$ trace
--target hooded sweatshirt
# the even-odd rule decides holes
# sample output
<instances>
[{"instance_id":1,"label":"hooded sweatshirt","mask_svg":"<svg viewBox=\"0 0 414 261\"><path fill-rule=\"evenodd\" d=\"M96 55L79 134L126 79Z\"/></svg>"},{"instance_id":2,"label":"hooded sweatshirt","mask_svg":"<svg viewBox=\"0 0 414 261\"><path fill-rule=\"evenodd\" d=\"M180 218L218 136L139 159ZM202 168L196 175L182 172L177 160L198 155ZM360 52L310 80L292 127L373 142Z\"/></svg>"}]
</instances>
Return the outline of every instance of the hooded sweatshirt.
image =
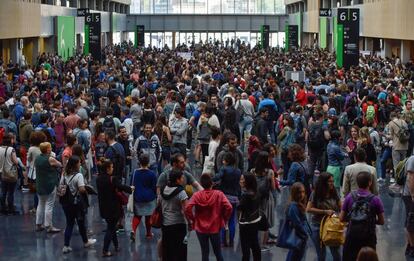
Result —
<instances>
[{"instance_id":1,"label":"hooded sweatshirt","mask_svg":"<svg viewBox=\"0 0 414 261\"><path fill-rule=\"evenodd\" d=\"M224 194L220 190L216 190L206 189L208 190L199 191L194 194L189 202L186 207L185 213L189 220L191 220L193 224L193 228L199 233L214 234L219 232L221 228L223 228L230 217L232 212L232 207L230 203Z\"/></svg>"}]
</instances>

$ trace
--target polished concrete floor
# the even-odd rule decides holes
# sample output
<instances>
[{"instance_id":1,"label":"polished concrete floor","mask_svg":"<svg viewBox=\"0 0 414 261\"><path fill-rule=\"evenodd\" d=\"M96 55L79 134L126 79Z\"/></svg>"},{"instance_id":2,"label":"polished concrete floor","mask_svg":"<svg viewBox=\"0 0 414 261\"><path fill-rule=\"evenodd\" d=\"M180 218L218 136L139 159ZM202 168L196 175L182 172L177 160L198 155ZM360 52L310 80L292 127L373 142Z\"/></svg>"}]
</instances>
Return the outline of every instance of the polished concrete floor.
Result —
<instances>
[{"instance_id":1,"label":"polished concrete floor","mask_svg":"<svg viewBox=\"0 0 414 261\"><path fill-rule=\"evenodd\" d=\"M21 214L17 216L0 216L0 260L101 260L101 256L105 223L99 216L99 210L96 203L96 197L92 197L93 204L88 213L88 227L93 233L93 237L98 240L97 244L90 249L83 249L79 235L75 229L71 243L73 252L63 256L61 252L63 245L63 232L54 235L34 231L35 217L28 212L33 203L33 195L17 191L15 203ZM378 242L377 251L381 260L406 260L404 254L405 242L404 227L404 207L400 198L394 198L389 196L387 189L385 185L381 189L381 197L384 203L385 209L386 225L377 228ZM159 230L154 230L155 238L151 240L146 240L142 232L135 243L131 243L129 239L130 223L131 216L127 216L127 232L119 234L120 245L123 250L109 260L157 260L156 247L156 238L160 237ZM188 251L188 260L192 261L201 260L200 249L196 236L192 233L189 240ZM262 260L285 260L287 251L273 246L270 251L262 253ZM227 248L223 249L224 260L241 260L240 244L237 242L233 249ZM60 205L56 202L54 214L54 225L59 228L65 228L65 219ZM283 211L287 197L285 190L278 196L276 213L277 219ZM309 242L307 247L306 260L316 260L313 244ZM211 260L216 260L211 252ZM276 233L277 226L271 230ZM141 224L140 232L144 230ZM236 233L236 243L239 238ZM331 258L328 252L328 261Z\"/></svg>"}]
</instances>

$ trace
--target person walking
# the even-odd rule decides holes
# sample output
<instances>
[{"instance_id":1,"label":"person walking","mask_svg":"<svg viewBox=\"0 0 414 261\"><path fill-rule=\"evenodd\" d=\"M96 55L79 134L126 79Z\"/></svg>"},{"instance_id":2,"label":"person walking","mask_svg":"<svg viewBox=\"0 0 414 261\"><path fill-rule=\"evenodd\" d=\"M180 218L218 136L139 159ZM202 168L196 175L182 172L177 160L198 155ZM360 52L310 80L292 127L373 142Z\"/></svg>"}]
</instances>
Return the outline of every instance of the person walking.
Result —
<instances>
[{"instance_id":1,"label":"person walking","mask_svg":"<svg viewBox=\"0 0 414 261\"><path fill-rule=\"evenodd\" d=\"M317 255L318 257L318 261L326 261L326 246L321 242L320 233L320 225L322 220L324 216L330 216L336 213L339 213L341 206L341 202L336 189L334 185L334 177L331 173L322 172L319 176L315 184L314 190L311 194L307 206L306 211L312 215L311 220L312 236L312 240L315 246ZM335 246L329 246L332 257L334 261L340 261L341 259L340 248Z\"/></svg>"},{"instance_id":2,"label":"person walking","mask_svg":"<svg viewBox=\"0 0 414 261\"><path fill-rule=\"evenodd\" d=\"M196 192L192 197L185 209L185 213L187 217L193 225L193 229L196 231L202 252L202 261L209 261L209 242L210 240L217 261L224 261L221 251L220 240L220 229L224 227L227 222L234 211L231 204L223 192L212 189L213 183L210 174L203 174L200 179L200 182L204 190Z\"/></svg>"},{"instance_id":3,"label":"person walking","mask_svg":"<svg viewBox=\"0 0 414 261\"><path fill-rule=\"evenodd\" d=\"M68 160L63 174L60 179L59 186L66 185L66 188L72 196L72 201L70 202L63 201L61 196L61 202L66 219L66 226L64 236L64 246L62 250L63 254L71 252L72 250L70 243L75 222L78 224L79 231L85 248L89 248L96 243L96 239L88 239L85 223L85 218L87 206L84 198L87 196L87 192L85 188L85 183L83 175L80 172L80 168L81 162L79 157L75 156L71 156Z\"/></svg>"},{"instance_id":4,"label":"person walking","mask_svg":"<svg viewBox=\"0 0 414 261\"><path fill-rule=\"evenodd\" d=\"M101 217L106 220L107 226L104 238L104 242L102 256L107 257L114 255L109 250L111 241L114 245L116 253L120 251L117 235L117 225L122 216L122 206L118 197L118 193L125 192L131 194L134 188L135 187L122 185L120 177L116 176L113 176L114 168L114 164L109 160L104 160L102 167L103 172L100 173L96 181L97 185L99 208Z\"/></svg>"},{"instance_id":5,"label":"person walking","mask_svg":"<svg viewBox=\"0 0 414 261\"><path fill-rule=\"evenodd\" d=\"M151 231L151 216L154 211L156 207L156 184L157 180L156 175L153 171L149 169L150 163L149 156L146 154L141 154L139 160L141 168L135 170L132 179L132 185L136 188L134 191L134 216L132 220L132 230L130 236L131 241L135 241L136 230L140 223L143 216L145 216L146 238L150 240L153 236L153 233Z\"/></svg>"},{"instance_id":6,"label":"person walking","mask_svg":"<svg viewBox=\"0 0 414 261\"><path fill-rule=\"evenodd\" d=\"M46 228L48 233L56 233L62 231L52 226L52 218L56 195L56 187L58 183L59 172L57 168L61 168L62 164L53 157L51 156L52 150L52 145L48 142L44 142L39 145L41 153L36 159L34 165L36 169L36 190L38 195L39 201L37 208L36 215L36 231L41 231Z\"/></svg>"}]
</instances>

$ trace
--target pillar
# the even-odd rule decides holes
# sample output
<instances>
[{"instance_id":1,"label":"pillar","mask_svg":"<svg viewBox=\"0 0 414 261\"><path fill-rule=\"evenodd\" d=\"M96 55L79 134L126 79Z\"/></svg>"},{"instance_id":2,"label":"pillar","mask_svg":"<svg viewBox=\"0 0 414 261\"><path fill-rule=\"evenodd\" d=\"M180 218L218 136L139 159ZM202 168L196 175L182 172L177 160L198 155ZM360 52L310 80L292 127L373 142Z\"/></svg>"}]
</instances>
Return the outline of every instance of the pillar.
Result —
<instances>
[{"instance_id":1,"label":"pillar","mask_svg":"<svg viewBox=\"0 0 414 261\"><path fill-rule=\"evenodd\" d=\"M372 51L370 52L374 51L374 45L373 41L374 42L372 38L368 38L366 37L364 38L364 42L365 50L368 51Z\"/></svg>"},{"instance_id":2,"label":"pillar","mask_svg":"<svg viewBox=\"0 0 414 261\"><path fill-rule=\"evenodd\" d=\"M172 32L172 49L175 49L176 47L176 32Z\"/></svg>"},{"instance_id":3,"label":"pillar","mask_svg":"<svg viewBox=\"0 0 414 261\"><path fill-rule=\"evenodd\" d=\"M400 56L401 60L402 63L406 63L410 60L411 56L411 52L410 54L411 49L411 45L410 41L405 40L401 40L401 52Z\"/></svg>"},{"instance_id":4,"label":"pillar","mask_svg":"<svg viewBox=\"0 0 414 261\"><path fill-rule=\"evenodd\" d=\"M80 8L88 8L88 0L80 0Z\"/></svg>"},{"instance_id":5,"label":"pillar","mask_svg":"<svg viewBox=\"0 0 414 261\"><path fill-rule=\"evenodd\" d=\"M19 63L21 58L22 52L19 48L19 40L21 39L16 38L14 39L10 39L10 58L13 62L14 63Z\"/></svg>"},{"instance_id":6,"label":"pillar","mask_svg":"<svg viewBox=\"0 0 414 261\"><path fill-rule=\"evenodd\" d=\"M390 40L384 39L383 40L383 45L381 51L381 57L384 58L388 57L392 57L392 44Z\"/></svg>"}]
</instances>

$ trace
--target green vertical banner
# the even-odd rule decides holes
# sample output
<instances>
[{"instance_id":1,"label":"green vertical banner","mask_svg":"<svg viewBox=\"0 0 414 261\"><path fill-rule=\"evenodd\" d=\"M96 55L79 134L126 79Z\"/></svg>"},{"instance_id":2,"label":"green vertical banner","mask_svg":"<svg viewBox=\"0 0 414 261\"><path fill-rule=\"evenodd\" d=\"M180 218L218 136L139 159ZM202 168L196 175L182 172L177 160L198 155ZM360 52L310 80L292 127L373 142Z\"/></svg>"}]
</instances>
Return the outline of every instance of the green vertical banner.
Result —
<instances>
[{"instance_id":1,"label":"green vertical banner","mask_svg":"<svg viewBox=\"0 0 414 261\"><path fill-rule=\"evenodd\" d=\"M289 26L287 23L285 26L285 52L288 52L289 50Z\"/></svg>"},{"instance_id":2,"label":"green vertical banner","mask_svg":"<svg viewBox=\"0 0 414 261\"><path fill-rule=\"evenodd\" d=\"M324 17L321 17L320 20L319 40L319 47L322 49L326 49L327 47L327 38L328 32L327 34L328 24L328 18Z\"/></svg>"},{"instance_id":3,"label":"green vertical banner","mask_svg":"<svg viewBox=\"0 0 414 261\"><path fill-rule=\"evenodd\" d=\"M57 36L57 45L58 55L62 57L65 61L74 55L75 45L75 17L71 16L58 16L56 24Z\"/></svg>"},{"instance_id":4,"label":"green vertical banner","mask_svg":"<svg viewBox=\"0 0 414 261\"><path fill-rule=\"evenodd\" d=\"M336 40L337 44L336 48L337 62L337 66L341 68L343 67L343 63L344 57L343 48L344 34L343 25L337 25L337 29Z\"/></svg>"},{"instance_id":5,"label":"green vertical banner","mask_svg":"<svg viewBox=\"0 0 414 261\"><path fill-rule=\"evenodd\" d=\"M89 36L89 25L85 23L84 28L84 32L85 42L83 50L84 55L89 55L90 51Z\"/></svg>"},{"instance_id":6,"label":"green vertical banner","mask_svg":"<svg viewBox=\"0 0 414 261\"><path fill-rule=\"evenodd\" d=\"M337 21L337 17L333 17L332 20L333 18L333 49L336 50L337 48L337 29L338 31L337 27L338 25Z\"/></svg>"},{"instance_id":7,"label":"green vertical banner","mask_svg":"<svg viewBox=\"0 0 414 261\"><path fill-rule=\"evenodd\" d=\"M302 12L300 12L296 14L296 22L298 26L298 47L302 46L302 34L303 30L302 25L302 16L303 18Z\"/></svg>"}]
</instances>

